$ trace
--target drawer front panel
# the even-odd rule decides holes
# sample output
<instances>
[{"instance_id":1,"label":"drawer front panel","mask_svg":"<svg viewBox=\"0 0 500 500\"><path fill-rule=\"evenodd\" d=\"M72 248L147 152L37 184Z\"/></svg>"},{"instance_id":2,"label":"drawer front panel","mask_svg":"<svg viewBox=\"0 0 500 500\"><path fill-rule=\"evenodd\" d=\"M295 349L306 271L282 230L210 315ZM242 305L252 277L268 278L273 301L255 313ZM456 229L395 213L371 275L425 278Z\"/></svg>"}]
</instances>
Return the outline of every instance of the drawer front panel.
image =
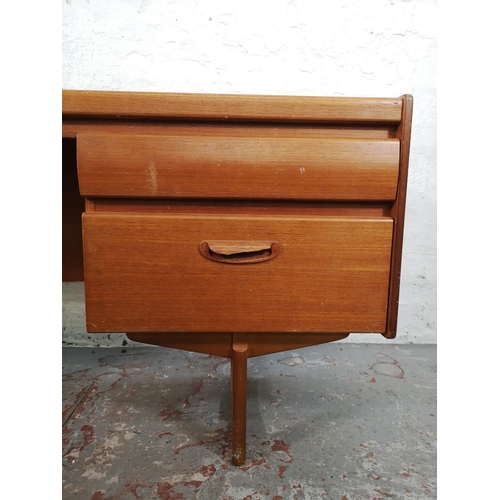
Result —
<instances>
[{"instance_id":1,"label":"drawer front panel","mask_svg":"<svg viewBox=\"0 0 500 500\"><path fill-rule=\"evenodd\" d=\"M389 218L289 216L271 217L180 215L136 215L85 213L83 219L87 328L89 332L385 332L393 221ZM231 259L232 247L238 258L257 255L274 245L272 258L232 265L205 257L200 249L200 243L208 243L213 251Z\"/></svg>"},{"instance_id":2,"label":"drawer front panel","mask_svg":"<svg viewBox=\"0 0 500 500\"><path fill-rule=\"evenodd\" d=\"M395 199L398 177L400 144L398 139L340 138L232 137L198 137L113 134L106 135L78 134L78 169L81 195L91 197L155 197L271 199L391 201Z\"/></svg>"}]
</instances>

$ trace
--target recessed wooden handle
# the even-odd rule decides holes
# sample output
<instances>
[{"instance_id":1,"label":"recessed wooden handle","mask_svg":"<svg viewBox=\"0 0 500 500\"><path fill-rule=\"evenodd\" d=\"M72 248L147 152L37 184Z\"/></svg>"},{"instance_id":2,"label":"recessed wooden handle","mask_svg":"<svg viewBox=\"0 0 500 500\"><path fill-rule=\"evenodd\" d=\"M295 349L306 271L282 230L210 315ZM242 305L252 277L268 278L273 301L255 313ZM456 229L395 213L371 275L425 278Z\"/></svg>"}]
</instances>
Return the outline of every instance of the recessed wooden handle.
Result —
<instances>
[{"instance_id":1,"label":"recessed wooden handle","mask_svg":"<svg viewBox=\"0 0 500 500\"><path fill-rule=\"evenodd\" d=\"M261 262L269 260L275 257L279 251L279 243L275 241L239 241L213 240L211 241L202 241L199 246L200 251L203 256L213 261L231 264L248 264Z\"/></svg>"}]
</instances>

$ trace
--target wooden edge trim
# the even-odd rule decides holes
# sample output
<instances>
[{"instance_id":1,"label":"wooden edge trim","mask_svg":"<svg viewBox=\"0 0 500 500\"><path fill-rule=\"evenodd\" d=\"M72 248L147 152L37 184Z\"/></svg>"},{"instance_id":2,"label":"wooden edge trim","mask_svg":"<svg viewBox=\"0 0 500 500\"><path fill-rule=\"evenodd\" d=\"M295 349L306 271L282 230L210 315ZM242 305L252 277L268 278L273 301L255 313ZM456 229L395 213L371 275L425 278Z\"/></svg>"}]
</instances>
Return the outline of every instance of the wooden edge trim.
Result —
<instances>
[{"instance_id":1,"label":"wooden edge trim","mask_svg":"<svg viewBox=\"0 0 500 500\"><path fill-rule=\"evenodd\" d=\"M205 354L231 358L234 350L239 348L236 341L244 336L245 340L245 349L248 357L253 357L295 349L336 341L348 337L350 333L301 333L267 334L258 333L250 334L212 333L208 334L190 333L152 332L137 332L125 334L131 341L153 345L178 349Z\"/></svg>"},{"instance_id":2,"label":"wooden edge trim","mask_svg":"<svg viewBox=\"0 0 500 500\"><path fill-rule=\"evenodd\" d=\"M286 334L268 334L264 335L256 334L248 334L248 340L249 350L248 357L253 357L306 347L340 340L349 336L349 333L310 333L308 334L296 333Z\"/></svg>"},{"instance_id":3,"label":"wooden edge trim","mask_svg":"<svg viewBox=\"0 0 500 500\"><path fill-rule=\"evenodd\" d=\"M95 210L95 203L93 198L85 198L85 211L88 212L94 212Z\"/></svg>"},{"instance_id":4,"label":"wooden edge trim","mask_svg":"<svg viewBox=\"0 0 500 500\"><path fill-rule=\"evenodd\" d=\"M156 119L163 118L182 120L249 121L304 122L359 122L400 123L402 115L402 98L290 96L246 95L230 94L199 94L70 90L62 90L62 117L83 117Z\"/></svg>"},{"instance_id":5,"label":"wooden edge trim","mask_svg":"<svg viewBox=\"0 0 500 500\"><path fill-rule=\"evenodd\" d=\"M400 140L400 167L396 198L392 208L391 215L394 221L392 253L391 260L391 274L389 284L389 289L387 319L387 326L386 331L383 335L388 339L392 339L396 337L401 273L403 242L404 222L408 176L408 172L413 104L413 95L406 94L402 96L403 108L402 113L402 120L397 132L397 136Z\"/></svg>"},{"instance_id":6,"label":"wooden edge trim","mask_svg":"<svg viewBox=\"0 0 500 500\"><path fill-rule=\"evenodd\" d=\"M231 357L233 335L231 333L211 334L185 333L180 334L176 333L135 332L125 334L129 339L135 342L195 352L204 354L213 355L229 358Z\"/></svg>"}]
</instances>

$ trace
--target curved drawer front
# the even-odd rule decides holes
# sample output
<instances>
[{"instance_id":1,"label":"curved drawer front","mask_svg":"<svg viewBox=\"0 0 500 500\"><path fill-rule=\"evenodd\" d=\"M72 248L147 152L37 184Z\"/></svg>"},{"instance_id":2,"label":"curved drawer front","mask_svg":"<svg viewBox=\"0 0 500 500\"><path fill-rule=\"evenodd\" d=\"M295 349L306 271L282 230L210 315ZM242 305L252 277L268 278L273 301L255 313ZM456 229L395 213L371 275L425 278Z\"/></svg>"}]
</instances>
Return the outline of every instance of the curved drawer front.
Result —
<instances>
[{"instance_id":1,"label":"curved drawer front","mask_svg":"<svg viewBox=\"0 0 500 500\"><path fill-rule=\"evenodd\" d=\"M106 134L79 134L77 139L78 151L78 170L81 195L91 197L155 197L269 199L390 201L395 199L398 177L400 144L398 139L341 138L229 137L204 137Z\"/></svg>"},{"instance_id":2,"label":"curved drawer front","mask_svg":"<svg viewBox=\"0 0 500 500\"><path fill-rule=\"evenodd\" d=\"M85 213L83 217L87 328L90 332L379 332L385 332L393 221L389 218L289 216L143 215ZM211 258L210 251L218 258Z\"/></svg>"}]
</instances>

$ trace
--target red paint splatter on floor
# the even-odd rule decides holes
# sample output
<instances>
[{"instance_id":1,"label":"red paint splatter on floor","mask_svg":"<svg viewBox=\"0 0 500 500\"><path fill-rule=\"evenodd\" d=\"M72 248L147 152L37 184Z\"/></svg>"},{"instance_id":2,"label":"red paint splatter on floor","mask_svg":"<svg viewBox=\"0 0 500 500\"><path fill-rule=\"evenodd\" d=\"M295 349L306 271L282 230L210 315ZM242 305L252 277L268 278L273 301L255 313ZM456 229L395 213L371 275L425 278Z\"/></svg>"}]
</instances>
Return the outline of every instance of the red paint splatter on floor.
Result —
<instances>
[{"instance_id":1,"label":"red paint splatter on floor","mask_svg":"<svg viewBox=\"0 0 500 500\"><path fill-rule=\"evenodd\" d=\"M79 405L86 392L89 390L89 386L85 386L73 397L72 398L72 402L64 406L64 408L62 414L62 418L63 422L64 422L73 409Z\"/></svg>"},{"instance_id":2,"label":"red paint splatter on floor","mask_svg":"<svg viewBox=\"0 0 500 500\"><path fill-rule=\"evenodd\" d=\"M183 410L192 407L191 403L190 403L189 399L197 394L201 391L203 383L203 378L196 383L193 380L193 385L191 394L187 395L184 401Z\"/></svg>"},{"instance_id":3,"label":"red paint splatter on floor","mask_svg":"<svg viewBox=\"0 0 500 500\"><path fill-rule=\"evenodd\" d=\"M279 470L278 475L279 478L283 479L284 476L283 475L285 471L286 471L288 467L286 466L279 466Z\"/></svg>"},{"instance_id":4,"label":"red paint splatter on floor","mask_svg":"<svg viewBox=\"0 0 500 500\"><path fill-rule=\"evenodd\" d=\"M94 430L92 426L88 425L83 425L80 430L81 430L83 437L83 443L79 446L74 446L70 447L67 451L62 454L63 458L75 458L72 457L74 450L79 452L83 450L88 444L94 440ZM67 445L72 441L67 438L63 438L63 445ZM69 433L69 429L65 432ZM63 430L63 434L65 433Z\"/></svg>"},{"instance_id":5,"label":"red paint splatter on floor","mask_svg":"<svg viewBox=\"0 0 500 500\"><path fill-rule=\"evenodd\" d=\"M97 491L99 492L96 492L92 495L91 500L105 500L104 493L101 491Z\"/></svg>"},{"instance_id":6,"label":"red paint splatter on floor","mask_svg":"<svg viewBox=\"0 0 500 500\"><path fill-rule=\"evenodd\" d=\"M166 435L174 436L172 435L174 434L168 431L167 431L165 432L160 433L158 437L160 438Z\"/></svg>"},{"instance_id":7,"label":"red paint splatter on floor","mask_svg":"<svg viewBox=\"0 0 500 500\"><path fill-rule=\"evenodd\" d=\"M274 440L274 443L271 449L275 452L282 452L289 457L289 460L283 460L281 461L287 462L291 462L293 461L293 457L291 456L290 449L290 445L289 445L283 442L285 441L279 440Z\"/></svg>"},{"instance_id":8,"label":"red paint splatter on floor","mask_svg":"<svg viewBox=\"0 0 500 500\"><path fill-rule=\"evenodd\" d=\"M203 466L196 472L199 472L205 477L209 478L213 476L215 474L216 470L214 465L212 464L211 464L207 466Z\"/></svg>"},{"instance_id":9,"label":"red paint splatter on floor","mask_svg":"<svg viewBox=\"0 0 500 500\"><path fill-rule=\"evenodd\" d=\"M102 391L102 393L107 392L109 392L116 389L119 383L123 381L123 379L127 378L129 375L127 372L123 371L120 374L119 378L111 384L108 390L104 391Z\"/></svg>"},{"instance_id":10,"label":"red paint splatter on floor","mask_svg":"<svg viewBox=\"0 0 500 500\"><path fill-rule=\"evenodd\" d=\"M181 416L182 414L182 410L178 410L168 407L170 408L166 408L159 413L159 417L163 420L167 420L173 416Z\"/></svg>"},{"instance_id":11,"label":"red paint splatter on floor","mask_svg":"<svg viewBox=\"0 0 500 500\"><path fill-rule=\"evenodd\" d=\"M191 408L192 406L191 402L189 401L191 397L195 396L197 394L201 391L203 383L203 378L197 382L193 381L192 389L193 389L191 393L186 396L183 401L182 409L174 409L170 407L166 408L159 413L159 417L163 420L167 420L173 416L181 416L185 410Z\"/></svg>"},{"instance_id":12,"label":"red paint splatter on floor","mask_svg":"<svg viewBox=\"0 0 500 500\"><path fill-rule=\"evenodd\" d=\"M179 454L182 450L192 447L201 446L205 445L205 441L201 441L194 443L190 444L186 444L182 445L175 449L174 453L175 455Z\"/></svg>"},{"instance_id":13,"label":"red paint splatter on floor","mask_svg":"<svg viewBox=\"0 0 500 500\"><path fill-rule=\"evenodd\" d=\"M172 492L173 485L169 483L158 483L157 492L158 498L161 500L184 500L185 497L182 493Z\"/></svg>"},{"instance_id":14,"label":"red paint splatter on floor","mask_svg":"<svg viewBox=\"0 0 500 500\"><path fill-rule=\"evenodd\" d=\"M230 449L232 441L231 434L231 429L230 428L226 429L217 429L216 434L215 442L220 443L220 453L224 461L230 456Z\"/></svg>"},{"instance_id":15,"label":"red paint splatter on floor","mask_svg":"<svg viewBox=\"0 0 500 500\"><path fill-rule=\"evenodd\" d=\"M216 373L219 367L230 362L229 361L228 359L222 358L219 356L211 355L210 354L208 358L211 362L211 367L212 371Z\"/></svg>"},{"instance_id":16,"label":"red paint splatter on floor","mask_svg":"<svg viewBox=\"0 0 500 500\"><path fill-rule=\"evenodd\" d=\"M81 433L82 431L84 441L82 446L80 447L80 451L82 451L89 443L93 441L95 436L93 427L89 425L83 425L81 428Z\"/></svg>"},{"instance_id":17,"label":"red paint splatter on floor","mask_svg":"<svg viewBox=\"0 0 500 500\"><path fill-rule=\"evenodd\" d=\"M194 486L195 488L199 488L203 482L207 481L209 479L214 475L216 471L215 466L212 464L208 466L203 466L194 473L200 473L203 477L204 479L200 481L201 480L194 480L182 482L183 486Z\"/></svg>"},{"instance_id":18,"label":"red paint splatter on floor","mask_svg":"<svg viewBox=\"0 0 500 500\"><path fill-rule=\"evenodd\" d=\"M180 481L174 484L167 482L161 483L157 483L157 495L160 500L182 500L185 498L183 494L171 490L178 484L181 484L185 487L194 487L193 493L196 493L201 484L213 477L216 471L215 466L212 464L207 466L203 466L192 473L195 474L201 474L204 479L200 480Z\"/></svg>"},{"instance_id":19,"label":"red paint splatter on floor","mask_svg":"<svg viewBox=\"0 0 500 500\"><path fill-rule=\"evenodd\" d=\"M247 471L251 468L255 466L261 465L266 463L266 459L262 457L262 458L258 459L260 460L254 461L250 464L241 468L241 470L246 472Z\"/></svg>"},{"instance_id":20,"label":"red paint splatter on floor","mask_svg":"<svg viewBox=\"0 0 500 500\"><path fill-rule=\"evenodd\" d=\"M375 383L376 382L376 378L374 377L368 382L373 383Z\"/></svg>"},{"instance_id":21,"label":"red paint splatter on floor","mask_svg":"<svg viewBox=\"0 0 500 500\"><path fill-rule=\"evenodd\" d=\"M133 494L136 498L140 500L142 497L137 493L137 489L140 488L152 488L152 485L148 483L142 481L137 481L133 483L127 483L125 486L126 491Z\"/></svg>"}]
</instances>

